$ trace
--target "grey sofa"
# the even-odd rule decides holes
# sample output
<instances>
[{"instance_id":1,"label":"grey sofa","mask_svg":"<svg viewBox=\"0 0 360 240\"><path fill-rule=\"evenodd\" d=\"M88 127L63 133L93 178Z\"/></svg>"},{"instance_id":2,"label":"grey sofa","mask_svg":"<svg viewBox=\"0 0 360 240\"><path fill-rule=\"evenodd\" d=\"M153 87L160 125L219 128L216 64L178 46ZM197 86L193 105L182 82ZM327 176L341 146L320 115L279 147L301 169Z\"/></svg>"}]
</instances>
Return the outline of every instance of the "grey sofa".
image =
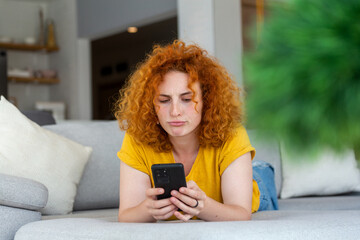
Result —
<instances>
[{"instance_id":1,"label":"grey sofa","mask_svg":"<svg viewBox=\"0 0 360 240\"><path fill-rule=\"evenodd\" d=\"M192 221L187 223L175 222L141 223L117 223L119 192L119 161L116 154L120 148L124 133L119 130L116 121L92 121L90 122L66 122L53 125L43 126L48 129L85 145L93 147L93 152L89 161L86 166L78 188L72 213L64 215L41 216L39 210L46 205L47 197L47 191L45 186L32 180L0 174L0 239L32 240L47 239L359 239L360 231L360 192L337 196L317 197L304 197L283 200L279 199L279 211L266 211L253 214L252 221L240 222L214 222ZM249 130L250 138L257 151L255 160L263 160L271 163L275 168L277 192L281 190L281 158L278 144L274 142L263 143Z\"/></svg>"}]
</instances>

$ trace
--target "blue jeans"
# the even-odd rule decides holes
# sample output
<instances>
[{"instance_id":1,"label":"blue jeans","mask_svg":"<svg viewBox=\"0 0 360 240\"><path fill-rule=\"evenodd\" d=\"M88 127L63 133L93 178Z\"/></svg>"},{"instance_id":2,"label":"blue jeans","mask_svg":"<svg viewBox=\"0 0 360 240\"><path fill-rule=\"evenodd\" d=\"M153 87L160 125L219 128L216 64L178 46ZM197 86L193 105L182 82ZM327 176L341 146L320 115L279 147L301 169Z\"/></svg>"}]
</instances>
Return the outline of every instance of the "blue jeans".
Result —
<instances>
[{"instance_id":1,"label":"blue jeans","mask_svg":"<svg viewBox=\"0 0 360 240\"><path fill-rule=\"evenodd\" d=\"M257 182L260 192L260 205L258 211L271 210L278 210L278 205L277 196L274 177L274 169L269 163L262 161L257 160L253 162L253 179Z\"/></svg>"}]
</instances>

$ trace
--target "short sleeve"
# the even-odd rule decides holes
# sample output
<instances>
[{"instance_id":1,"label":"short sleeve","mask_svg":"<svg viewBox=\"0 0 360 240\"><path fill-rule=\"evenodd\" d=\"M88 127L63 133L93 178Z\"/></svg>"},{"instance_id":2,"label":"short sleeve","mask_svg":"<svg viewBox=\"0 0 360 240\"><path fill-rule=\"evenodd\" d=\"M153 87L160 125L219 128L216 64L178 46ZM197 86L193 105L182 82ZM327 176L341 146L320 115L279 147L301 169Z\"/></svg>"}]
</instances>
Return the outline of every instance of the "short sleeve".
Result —
<instances>
[{"instance_id":1,"label":"short sleeve","mask_svg":"<svg viewBox=\"0 0 360 240\"><path fill-rule=\"evenodd\" d=\"M236 131L235 135L231 138L229 139L223 144L219 159L220 175L224 172L227 167L235 160L244 154L250 152L251 154L251 159L253 159L255 155L255 149L251 144L248 136L246 131L244 127L239 127Z\"/></svg>"},{"instance_id":2,"label":"short sleeve","mask_svg":"<svg viewBox=\"0 0 360 240\"><path fill-rule=\"evenodd\" d=\"M148 175L150 175L145 163L145 152L142 146L136 143L135 141L129 134L125 133L124 139L120 150L117 154L120 160L126 164L131 167L147 174Z\"/></svg>"}]
</instances>

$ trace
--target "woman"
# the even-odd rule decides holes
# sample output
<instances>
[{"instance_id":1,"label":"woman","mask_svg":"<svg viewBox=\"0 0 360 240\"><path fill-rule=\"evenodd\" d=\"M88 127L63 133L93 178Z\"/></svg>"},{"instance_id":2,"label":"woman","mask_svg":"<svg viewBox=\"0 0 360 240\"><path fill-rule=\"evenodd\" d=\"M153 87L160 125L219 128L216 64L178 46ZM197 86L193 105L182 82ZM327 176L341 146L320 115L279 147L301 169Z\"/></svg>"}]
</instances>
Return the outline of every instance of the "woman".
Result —
<instances>
[{"instance_id":1,"label":"woman","mask_svg":"<svg viewBox=\"0 0 360 240\"><path fill-rule=\"evenodd\" d=\"M120 173L120 193L119 222L152 222L157 220L176 219L186 221L194 217L209 221L250 220L252 212L258 211L261 206L259 187L252 174L252 161L256 150L251 146L246 131L241 124L243 120L239 89L224 68L218 64L216 60L208 56L207 52L195 45L186 46L182 41L175 41L166 47L156 46L151 54L131 77L127 85L121 92L121 96L116 104L117 108L115 114L119 122L120 128L127 131L118 156L121 160ZM161 163L183 163L188 186L171 192L172 198L157 200L157 195L161 195L164 190L160 188L152 188L151 165ZM267 203L264 209L272 209Z\"/></svg>"}]
</instances>

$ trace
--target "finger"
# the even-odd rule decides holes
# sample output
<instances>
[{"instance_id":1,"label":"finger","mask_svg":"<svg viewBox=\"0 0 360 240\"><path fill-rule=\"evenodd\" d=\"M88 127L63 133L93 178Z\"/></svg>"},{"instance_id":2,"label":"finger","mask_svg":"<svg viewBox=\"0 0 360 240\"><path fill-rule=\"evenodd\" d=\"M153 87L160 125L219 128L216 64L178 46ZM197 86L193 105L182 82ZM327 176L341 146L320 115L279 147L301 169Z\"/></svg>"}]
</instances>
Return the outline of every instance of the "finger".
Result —
<instances>
[{"instance_id":1,"label":"finger","mask_svg":"<svg viewBox=\"0 0 360 240\"><path fill-rule=\"evenodd\" d=\"M202 200L204 200L203 192L199 189L192 189L183 187L179 189L179 191L180 193L189 197L193 199Z\"/></svg>"},{"instance_id":2,"label":"finger","mask_svg":"<svg viewBox=\"0 0 360 240\"><path fill-rule=\"evenodd\" d=\"M148 205L147 206L148 208L153 209L160 209L168 206L173 205L169 198L167 199L155 200L149 201Z\"/></svg>"},{"instance_id":3,"label":"finger","mask_svg":"<svg viewBox=\"0 0 360 240\"><path fill-rule=\"evenodd\" d=\"M175 211L174 213L175 217L179 218L178 219L186 222L187 221L193 217L193 215L187 214L183 214L178 211Z\"/></svg>"},{"instance_id":4,"label":"finger","mask_svg":"<svg viewBox=\"0 0 360 240\"><path fill-rule=\"evenodd\" d=\"M187 187L190 188L199 188L196 183L192 180L191 180L187 182Z\"/></svg>"},{"instance_id":5,"label":"finger","mask_svg":"<svg viewBox=\"0 0 360 240\"><path fill-rule=\"evenodd\" d=\"M164 215L160 216L152 216L157 220L165 220L169 218L174 215L174 214L177 210L177 207L176 209Z\"/></svg>"},{"instance_id":6,"label":"finger","mask_svg":"<svg viewBox=\"0 0 360 240\"><path fill-rule=\"evenodd\" d=\"M146 190L146 196L149 197L153 198L164 193L164 189L162 188L150 188Z\"/></svg>"},{"instance_id":7,"label":"finger","mask_svg":"<svg viewBox=\"0 0 360 240\"><path fill-rule=\"evenodd\" d=\"M165 207L157 209L150 209L149 213L155 217L156 219L158 217L169 218L165 216L168 216L171 212L170 218L174 212L178 209L177 208L175 205L172 204Z\"/></svg>"},{"instance_id":8,"label":"finger","mask_svg":"<svg viewBox=\"0 0 360 240\"><path fill-rule=\"evenodd\" d=\"M171 197L170 199L172 203L180 209L181 209L186 213L194 215L197 215L199 212L199 210L188 205L184 203L175 197Z\"/></svg>"},{"instance_id":9,"label":"finger","mask_svg":"<svg viewBox=\"0 0 360 240\"><path fill-rule=\"evenodd\" d=\"M183 194L179 192L174 190L174 191L171 192L171 195L175 197L187 205L191 207L195 206L197 204L197 200L196 199Z\"/></svg>"}]
</instances>

